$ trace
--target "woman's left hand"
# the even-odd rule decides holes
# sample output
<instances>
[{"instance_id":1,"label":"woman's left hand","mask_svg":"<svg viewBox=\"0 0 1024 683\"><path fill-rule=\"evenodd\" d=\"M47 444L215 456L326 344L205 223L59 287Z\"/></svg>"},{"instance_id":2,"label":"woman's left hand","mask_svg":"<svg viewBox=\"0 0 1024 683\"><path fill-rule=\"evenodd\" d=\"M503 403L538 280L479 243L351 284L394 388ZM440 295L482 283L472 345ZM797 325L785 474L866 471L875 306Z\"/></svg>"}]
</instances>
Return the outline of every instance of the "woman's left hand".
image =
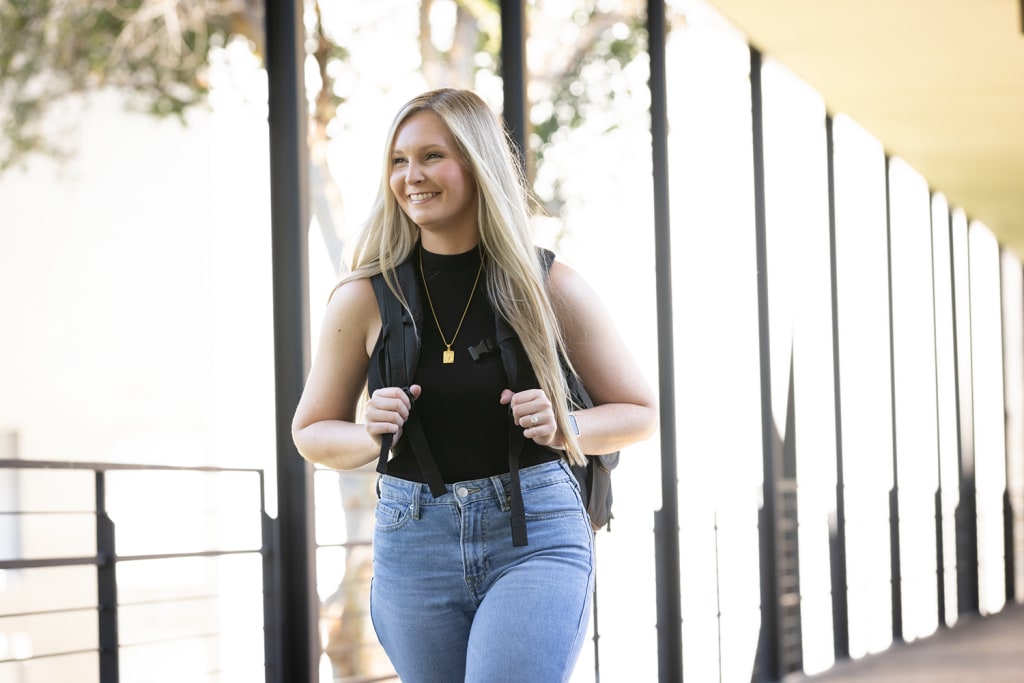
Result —
<instances>
[{"instance_id":1,"label":"woman's left hand","mask_svg":"<svg viewBox=\"0 0 1024 683\"><path fill-rule=\"evenodd\" d=\"M509 405L512 415L512 419L520 426L524 428L524 437L531 439L540 445L551 446L555 440L557 432L554 413L550 400L541 389L531 389L516 393L506 388L501 394L500 401L501 405Z\"/></svg>"}]
</instances>

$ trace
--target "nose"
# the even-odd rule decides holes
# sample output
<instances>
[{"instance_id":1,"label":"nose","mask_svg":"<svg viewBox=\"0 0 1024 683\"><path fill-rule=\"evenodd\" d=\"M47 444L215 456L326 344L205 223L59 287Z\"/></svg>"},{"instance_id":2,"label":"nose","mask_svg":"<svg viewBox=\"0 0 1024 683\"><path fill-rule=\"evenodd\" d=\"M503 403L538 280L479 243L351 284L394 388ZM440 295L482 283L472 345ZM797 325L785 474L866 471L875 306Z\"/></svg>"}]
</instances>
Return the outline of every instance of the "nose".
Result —
<instances>
[{"instance_id":1,"label":"nose","mask_svg":"<svg viewBox=\"0 0 1024 683\"><path fill-rule=\"evenodd\" d=\"M414 161L410 160L407 164L406 171L406 176L405 180L408 185L413 185L417 184L423 180L421 165Z\"/></svg>"}]
</instances>

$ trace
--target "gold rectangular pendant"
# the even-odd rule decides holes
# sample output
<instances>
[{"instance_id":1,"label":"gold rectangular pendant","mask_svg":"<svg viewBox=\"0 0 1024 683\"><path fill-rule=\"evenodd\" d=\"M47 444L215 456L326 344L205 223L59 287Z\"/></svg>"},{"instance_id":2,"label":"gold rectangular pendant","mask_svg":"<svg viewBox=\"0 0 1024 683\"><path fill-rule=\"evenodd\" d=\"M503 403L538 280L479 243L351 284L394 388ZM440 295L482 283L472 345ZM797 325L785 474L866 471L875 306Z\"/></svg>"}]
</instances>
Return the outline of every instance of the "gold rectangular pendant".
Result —
<instances>
[{"instance_id":1,"label":"gold rectangular pendant","mask_svg":"<svg viewBox=\"0 0 1024 683\"><path fill-rule=\"evenodd\" d=\"M443 364L453 364L455 359L455 352L450 349L443 351L443 359L442 357Z\"/></svg>"}]
</instances>

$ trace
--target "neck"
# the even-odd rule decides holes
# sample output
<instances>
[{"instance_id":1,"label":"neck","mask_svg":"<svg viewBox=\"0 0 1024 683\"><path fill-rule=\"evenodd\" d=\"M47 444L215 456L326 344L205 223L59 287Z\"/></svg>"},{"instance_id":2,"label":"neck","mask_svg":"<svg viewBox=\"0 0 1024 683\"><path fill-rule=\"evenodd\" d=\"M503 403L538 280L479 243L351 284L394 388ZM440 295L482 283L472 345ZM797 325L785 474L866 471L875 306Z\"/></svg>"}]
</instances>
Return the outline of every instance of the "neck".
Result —
<instances>
[{"instance_id":1,"label":"neck","mask_svg":"<svg viewBox=\"0 0 1024 683\"><path fill-rule=\"evenodd\" d=\"M480 237L478 232L468 235L438 235L421 229L420 236L422 248L430 253L444 255L462 254L472 250L480 244Z\"/></svg>"}]
</instances>

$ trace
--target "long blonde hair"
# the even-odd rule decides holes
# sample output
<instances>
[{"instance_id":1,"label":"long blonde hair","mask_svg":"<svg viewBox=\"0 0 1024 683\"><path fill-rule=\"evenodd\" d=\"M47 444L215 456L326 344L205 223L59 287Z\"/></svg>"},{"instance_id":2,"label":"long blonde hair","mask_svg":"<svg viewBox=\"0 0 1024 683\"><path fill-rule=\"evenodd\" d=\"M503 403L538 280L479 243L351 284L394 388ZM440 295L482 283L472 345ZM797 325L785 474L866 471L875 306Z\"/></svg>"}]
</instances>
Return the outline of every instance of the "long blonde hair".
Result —
<instances>
[{"instance_id":1,"label":"long blonde hair","mask_svg":"<svg viewBox=\"0 0 1024 683\"><path fill-rule=\"evenodd\" d=\"M477 181L479 239L487 267L486 283L489 300L517 333L541 387L551 401L558 429L565 437L566 457L570 463L581 464L586 461L568 425L569 394L559 354L568 357L534 246L529 211L531 195L507 134L493 112L479 96L468 90L442 89L425 93L408 102L397 114L386 137L381 183L368 220L356 244L350 273L342 282L382 273L386 282L407 309L408 304L398 285L394 270L410 256L419 238L419 229L401 210L390 188L392 149L399 126L416 112L431 111L440 117L455 140L462 162Z\"/></svg>"}]
</instances>

